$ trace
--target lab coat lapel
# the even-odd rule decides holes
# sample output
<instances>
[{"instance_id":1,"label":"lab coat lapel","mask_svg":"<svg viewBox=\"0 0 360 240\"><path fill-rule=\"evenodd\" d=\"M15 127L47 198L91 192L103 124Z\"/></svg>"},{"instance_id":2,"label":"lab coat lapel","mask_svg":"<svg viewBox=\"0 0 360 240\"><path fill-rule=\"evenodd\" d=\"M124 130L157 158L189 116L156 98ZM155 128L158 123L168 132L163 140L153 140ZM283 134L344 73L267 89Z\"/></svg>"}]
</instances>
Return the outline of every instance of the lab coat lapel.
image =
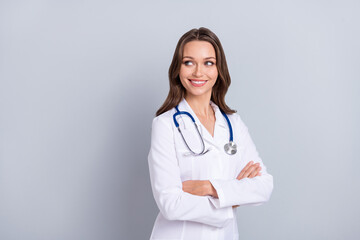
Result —
<instances>
[{"instance_id":1,"label":"lab coat lapel","mask_svg":"<svg viewBox=\"0 0 360 240\"><path fill-rule=\"evenodd\" d=\"M179 104L179 111L185 111L190 113L193 117L198 127L200 133L203 139L207 149L209 144L214 145L216 145L214 140L213 138L207 130L201 123L200 121L190 106L185 99L184 97L181 102ZM193 124L191 120L188 116L182 115L180 115L183 123L185 127L185 129L190 131L194 134L196 134ZM198 138L198 136L194 135L193 136Z\"/></svg>"},{"instance_id":2,"label":"lab coat lapel","mask_svg":"<svg viewBox=\"0 0 360 240\"><path fill-rule=\"evenodd\" d=\"M214 109L216 121L215 123L214 136L214 140L216 145L221 151L223 150L223 146L228 142L229 136L229 129L226 121L220 110L220 109L216 104L211 101L210 103L213 109Z\"/></svg>"},{"instance_id":3,"label":"lab coat lapel","mask_svg":"<svg viewBox=\"0 0 360 240\"><path fill-rule=\"evenodd\" d=\"M178 115L178 121L182 121L178 123L182 126L184 126L184 127L185 130L189 130L193 128L193 123L191 119L187 116L182 114L180 115ZM192 110L184 98L183 98L181 102L179 103L178 108L180 112L184 112L182 111L188 112L192 115L195 120L196 123L200 122L199 121L197 117L193 112Z\"/></svg>"},{"instance_id":4,"label":"lab coat lapel","mask_svg":"<svg viewBox=\"0 0 360 240\"><path fill-rule=\"evenodd\" d=\"M191 114L191 115L194 119L199 131L200 135L200 137L195 127L193 122L190 117L184 114L177 115L177 119L183 136L186 140L186 142L193 151L198 153L202 151L203 149L202 150L201 137L204 141L205 147L206 150L208 147L206 141L204 137L204 132L200 122L196 115L188 104L184 98L180 103L179 102L178 108L180 112L187 112Z\"/></svg>"},{"instance_id":5,"label":"lab coat lapel","mask_svg":"<svg viewBox=\"0 0 360 240\"><path fill-rule=\"evenodd\" d=\"M199 128L200 133L202 136L207 147L210 145L217 148L221 148L226 142L226 138L228 134L227 124L220 110L216 104L210 101L210 103L215 112L215 119L216 117L214 132L214 136L213 138L207 129L203 126L198 118L184 98L179 104L179 111L186 111L190 113L193 117L195 121ZM190 118L184 115L179 115L179 119L182 123L186 131L190 131L195 132L194 127L192 122ZM193 135L196 137L198 136Z\"/></svg>"}]
</instances>

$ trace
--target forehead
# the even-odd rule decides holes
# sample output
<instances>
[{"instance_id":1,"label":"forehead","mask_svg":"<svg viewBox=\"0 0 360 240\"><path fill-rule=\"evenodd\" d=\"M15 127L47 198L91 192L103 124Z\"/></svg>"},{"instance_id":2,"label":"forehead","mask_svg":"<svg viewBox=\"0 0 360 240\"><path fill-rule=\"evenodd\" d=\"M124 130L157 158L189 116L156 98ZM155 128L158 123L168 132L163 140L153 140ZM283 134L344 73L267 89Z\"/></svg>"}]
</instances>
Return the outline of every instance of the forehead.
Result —
<instances>
[{"instance_id":1,"label":"forehead","mask_svg":"<svg viewBox=\"0 0 360 240\"><path fill-rule=\"evenodd\" d=\"M202 41L194 40L196 41L191 41L185 44L184 47L183 52L183 56L190 56L195 58L199 58L216 57L215 50L211 43L210 43L206 41Z\"/></svg>"}]
</instances>

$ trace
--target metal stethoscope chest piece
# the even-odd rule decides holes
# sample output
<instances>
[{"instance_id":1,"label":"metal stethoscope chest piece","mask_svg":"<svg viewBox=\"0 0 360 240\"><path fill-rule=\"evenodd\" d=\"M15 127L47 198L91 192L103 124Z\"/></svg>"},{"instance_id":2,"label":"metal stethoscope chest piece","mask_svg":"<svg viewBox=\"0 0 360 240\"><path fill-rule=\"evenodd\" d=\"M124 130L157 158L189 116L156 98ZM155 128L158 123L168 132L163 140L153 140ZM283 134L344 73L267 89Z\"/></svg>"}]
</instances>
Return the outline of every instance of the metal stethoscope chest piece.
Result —
<instances>
[{"instance_id":1,"label":"metal stethoscope chest piece","mask_svg":"<svg viewBox=\"0 0 360 240\"><path fill-rule=\"evenodd\" d=\"M226 143L224 146L225 152L230 155L234 155L237 151L237 145L233 142L228 142L230 143Z\"/></svg>"},{"instance_id":2,"label":"metal stethoscope chest piece","mask_svg":"<svg viewBox=\"0 0 360 240\"><path fill-rule=\"evenodd\" d=\"M174 123L178 130L185 144L191 153L196 156L205 154L210 150L205 150L205 144L194 118L193 117L189 112L183 111L179 111L178 106L176 106L176 108L177 112L173 115L173 119ZM182 114L184 114L190 117L194 124L202 145L202 149L200 153L197 153L193 151L187 143L183 135L179 126L179 124L176 119L176 115L177 116ZM224 149L226 153L230 155L234 155L237 151L237 146L233 141L233 133L231 124L226 114L222 111L221 112L222 114L226 120L229 128L230 135L229 140L229 142L224 145Z\"/></svg>"}]
</instances>

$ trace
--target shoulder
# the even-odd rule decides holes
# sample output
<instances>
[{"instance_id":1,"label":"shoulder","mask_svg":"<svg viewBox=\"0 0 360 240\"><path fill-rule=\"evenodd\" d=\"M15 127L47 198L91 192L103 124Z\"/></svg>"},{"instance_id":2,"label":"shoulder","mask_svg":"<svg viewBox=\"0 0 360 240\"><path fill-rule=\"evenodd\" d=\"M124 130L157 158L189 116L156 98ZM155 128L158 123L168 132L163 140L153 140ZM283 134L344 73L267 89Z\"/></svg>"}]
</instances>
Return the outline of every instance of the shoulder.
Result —
<instances>
[{"instance_id":1,"label":"shoulder","mask_svg":"<svg viewBox=\"0 0 360 240\"><path fill-rule=\"evenodd\" d=\"M163 113L158 116L154 117L152 123L152 129L160 129L164 128L168 129L172 127L171 125L173 124L173 114L175 113L175 109L171 109Z\"/></svg>"},{"instance_id":2,"label":"shoulder","mask_svg":"<svg viewBox=\"0 0 360 240\"><path fill-rule=\"evenodd\" d=\"M233 113L231 114L227 114L228 117L231 123L235 125L237 129L241 129L242 130L247 129L246 125L245 124L242 119L242 118L239 113Z\"/></svg>"},{"instance_id":3,"label":"shoulder","mask_svg":"<svg viewBox=\"0 0 360 240\"><path fill-rule=\"evenodd\" d=\"M162 114L153 118L151 132L151 139L150 148L151 154L149 159L152 161L158 161L155 159L161 160L165 160L160 156L171 156L168 154L172 154L174 150L174 126L172 118L172 111L170 110Z\"/></svg>"}]
</instances>

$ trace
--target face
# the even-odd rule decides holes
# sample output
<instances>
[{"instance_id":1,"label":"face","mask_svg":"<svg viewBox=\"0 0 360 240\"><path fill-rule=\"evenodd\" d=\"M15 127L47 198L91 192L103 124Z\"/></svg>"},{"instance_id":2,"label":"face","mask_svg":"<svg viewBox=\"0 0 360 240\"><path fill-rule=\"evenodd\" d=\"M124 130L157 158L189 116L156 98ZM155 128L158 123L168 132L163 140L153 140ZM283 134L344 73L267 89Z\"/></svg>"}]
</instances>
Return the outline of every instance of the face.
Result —
<instances>
[{"instance_id":1,"label":"face","mask_svg":"<svg viewBox=\"0 0 360 240\"><path fill-rule=\"evenodd\" d=\"M211 97L211 90L215 83L218 76L218 72L216 64L216 57L215 50L211 43L204 41L199 41L191 41L185 44L183 52L183 57L179 75L182 84L186 90L186 97L203 96L207 96Z\"/></svg>"}]
</instances>

